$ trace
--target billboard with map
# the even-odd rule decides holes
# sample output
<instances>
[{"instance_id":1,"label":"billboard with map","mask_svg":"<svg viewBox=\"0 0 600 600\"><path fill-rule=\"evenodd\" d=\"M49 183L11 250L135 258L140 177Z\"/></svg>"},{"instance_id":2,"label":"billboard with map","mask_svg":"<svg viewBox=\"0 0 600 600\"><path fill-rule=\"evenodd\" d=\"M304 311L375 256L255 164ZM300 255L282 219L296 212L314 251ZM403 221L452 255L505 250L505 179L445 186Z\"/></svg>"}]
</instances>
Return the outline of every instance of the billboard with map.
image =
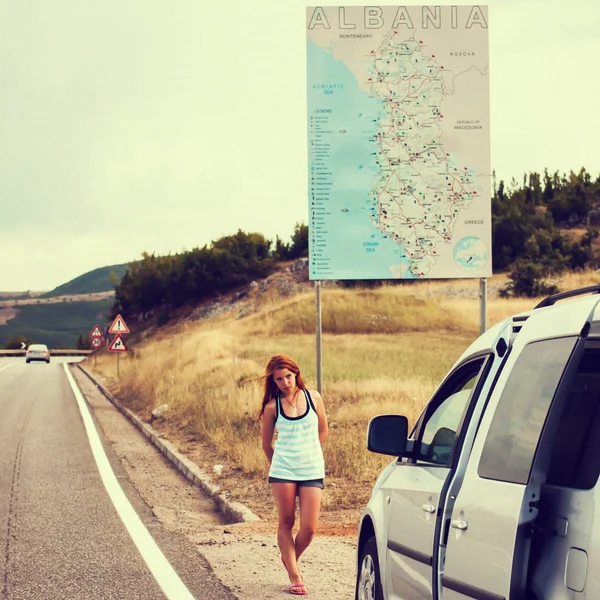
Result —
<instances>
[{"instance_id":1,"label":"billboard with map","mask_svg":"<svg viewBox=\"0 0 600 600\"><path fill-rule=\"evenodd\" d=\"M491 198L489 91L488 15L487 6L351 6L345 7L308 7L306 14L307 42L309 240L309 273L312 280L343 279L441 278L487 277L491 275Z\"/></svg>"}]
</instances>

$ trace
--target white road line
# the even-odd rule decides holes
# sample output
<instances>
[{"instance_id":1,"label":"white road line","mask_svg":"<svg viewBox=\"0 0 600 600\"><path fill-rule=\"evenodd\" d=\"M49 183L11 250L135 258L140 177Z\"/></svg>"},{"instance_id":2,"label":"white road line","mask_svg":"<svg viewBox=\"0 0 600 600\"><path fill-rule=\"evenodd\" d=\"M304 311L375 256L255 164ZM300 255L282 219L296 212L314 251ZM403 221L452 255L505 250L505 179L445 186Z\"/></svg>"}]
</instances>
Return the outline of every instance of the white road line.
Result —
<instances>
[{"instance_id":1,"label":"white road line","mask_svg":"<svg viewBox=\"0 0 600 600\"><path fill-rule=\"evenodd\" d=\"M0 371L6 370L7 369L13 366L15 366L20 363L13 362L13 363L8 364L2 367L0 367Z\"/></svg>"},{"instance_id":2,"label":"white road line","mask_svg":"<svg viewBox=\"0 0 600 600\"><path fill-rule=\"evenodd\" d=\"M140 553L163 592L169 600L195 600L166 558L144 525L127 498L119 484L105 453L87 405L69 370L68 365L64 363L63 367L78 403L93 454L105 487L119 515Z\"/></svg>"}]
</instances>

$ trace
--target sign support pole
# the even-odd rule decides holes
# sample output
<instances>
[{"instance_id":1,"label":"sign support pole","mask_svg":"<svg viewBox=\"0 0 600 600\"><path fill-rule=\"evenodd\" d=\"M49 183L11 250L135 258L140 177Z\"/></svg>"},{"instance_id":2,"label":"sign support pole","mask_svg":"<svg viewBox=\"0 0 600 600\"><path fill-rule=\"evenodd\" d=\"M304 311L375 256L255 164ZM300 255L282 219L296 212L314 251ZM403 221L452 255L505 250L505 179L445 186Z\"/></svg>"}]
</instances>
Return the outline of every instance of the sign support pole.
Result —
<instances>
[{"instance_id":1,"label":"sign support pole","mask_svg":"<svg viewBox=\"0 0 600 600\"><path fill-rule=\"evenodd\" d=\"M481 278L479 282L480 312L480 335L486 331L487 327L487 279Z\"/></svg>"},{"instance_id":2,"label":"sign support pole","mask_svg":"<svg viewBox=\"0 0 600 600\"><path fill-rule=\"evenodd\" d=\"M322 393L322 331L321 308L321 280L315 280L316 326L316 365L317 389L320 394Z\"/></svg>"},{"instance_id":3,"label":"sign support pole","mask_svg":"<svg viewBox=\"0 0 600 600\"><path fill-rule=\"evenodd\" d=\"M117 353L117 378L120 378L120 353Z\"/></svg>"}]
</instances>

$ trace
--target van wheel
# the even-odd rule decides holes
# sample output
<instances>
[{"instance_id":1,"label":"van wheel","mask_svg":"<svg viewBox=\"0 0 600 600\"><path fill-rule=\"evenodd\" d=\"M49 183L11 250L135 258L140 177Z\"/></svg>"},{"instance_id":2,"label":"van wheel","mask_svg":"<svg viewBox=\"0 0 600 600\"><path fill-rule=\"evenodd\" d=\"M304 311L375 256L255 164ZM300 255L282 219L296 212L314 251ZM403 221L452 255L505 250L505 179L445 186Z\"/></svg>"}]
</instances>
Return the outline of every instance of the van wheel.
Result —
<instances>
[{"instance_id":1,"label":"van wheel","mask_svg":"<svg viewBox=\"0 0 600 600\"><path fill-rule=\"evenodd\" d=\"M367 542L361 552L357 577L355 600L383 600L383 596L379 568L376 539L375 537L371 537Z\"/></svg>"}]
</instances>

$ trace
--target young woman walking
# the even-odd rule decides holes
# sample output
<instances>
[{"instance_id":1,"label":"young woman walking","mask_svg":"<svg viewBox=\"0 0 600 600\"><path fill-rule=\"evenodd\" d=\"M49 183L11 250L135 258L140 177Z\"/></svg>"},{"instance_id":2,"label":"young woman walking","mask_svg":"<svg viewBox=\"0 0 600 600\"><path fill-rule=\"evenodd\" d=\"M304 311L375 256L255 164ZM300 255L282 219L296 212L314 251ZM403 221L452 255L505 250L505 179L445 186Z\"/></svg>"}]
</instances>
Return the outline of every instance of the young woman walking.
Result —
<instances>
[{"instance_id":1,"label":"young woman walking","mask_svg":"<svg viewBox=\"0 0 600 600\"><path fill-rule=\"evenodd\" d=\"M262 445L270 465L269 478L278 511L278 543L282 560L289 577L291 595L305 595L307 590L297 562L314 537L318 521L325 473L322 446L327 437L328 427L322 398L316 390L307 390L298 366L293 359L285 355L276 355L271 358L266 368L260 417L262 421ZM296 497L299 497L300 529L294 539L293 535L296 507ZM275 431L277 435L273 444Z\"/></svg>"}]
</instances>

